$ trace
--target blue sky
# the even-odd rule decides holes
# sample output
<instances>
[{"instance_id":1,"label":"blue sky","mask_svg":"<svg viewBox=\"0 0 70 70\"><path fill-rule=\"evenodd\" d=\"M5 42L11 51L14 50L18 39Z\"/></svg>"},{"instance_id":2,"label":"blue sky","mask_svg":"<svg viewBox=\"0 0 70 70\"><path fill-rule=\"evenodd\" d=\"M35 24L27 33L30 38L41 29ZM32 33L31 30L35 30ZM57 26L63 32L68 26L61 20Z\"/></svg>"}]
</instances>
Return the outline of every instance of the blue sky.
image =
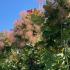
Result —
<instances>
[{"instance_id":1,"label":"blue sky","mask_svg":"<svg viewBox=\"0 0 70 70\"><path fill-rule=\"evenodd\" d=\"M4 30L8 30L8 31L13 28L14 21L20 17L19 14L21 11L30 9L37 8L39 7L38 2L38 0L0 0L0 32L2 32Z\"/></svg>"}]
</instances>

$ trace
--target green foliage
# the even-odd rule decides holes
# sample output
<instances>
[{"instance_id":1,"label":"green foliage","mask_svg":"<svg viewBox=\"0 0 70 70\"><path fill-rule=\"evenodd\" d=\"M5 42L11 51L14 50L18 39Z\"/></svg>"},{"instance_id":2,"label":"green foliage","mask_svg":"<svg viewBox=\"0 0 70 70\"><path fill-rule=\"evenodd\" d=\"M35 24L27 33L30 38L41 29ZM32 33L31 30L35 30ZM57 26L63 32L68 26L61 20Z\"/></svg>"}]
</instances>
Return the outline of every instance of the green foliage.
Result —
<instances>
[{"instance_id":1,"label":"green foliage","mask_svg":"<svg viewBox=\"0 0 70 70\"><path fill-rule=\"evenodd\" d=\"M35 15L33 15L32 14L31 19L35 24L40 24L41 25L44 21L44 17L39 16Z\"/></svg>"}]
</instances>

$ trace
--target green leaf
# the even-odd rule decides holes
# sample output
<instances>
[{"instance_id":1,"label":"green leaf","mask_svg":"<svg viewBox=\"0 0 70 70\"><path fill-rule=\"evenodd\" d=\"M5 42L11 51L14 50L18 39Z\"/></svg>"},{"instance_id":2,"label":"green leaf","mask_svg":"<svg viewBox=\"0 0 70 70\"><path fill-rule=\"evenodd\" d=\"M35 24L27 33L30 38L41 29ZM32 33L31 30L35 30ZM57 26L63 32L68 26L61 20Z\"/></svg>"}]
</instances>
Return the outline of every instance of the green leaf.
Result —
<instances>
[{"instance_id":1,"label":"green leaf","mask_svg":"<svg viewBox=\"0 0 70 70\"><path fill-rule=\"evenodd\" d=\"M37 24L41 25L44 21L44 18L40 16L32 15L31 18L34 23Z\"/></svg>"}]
</instances>

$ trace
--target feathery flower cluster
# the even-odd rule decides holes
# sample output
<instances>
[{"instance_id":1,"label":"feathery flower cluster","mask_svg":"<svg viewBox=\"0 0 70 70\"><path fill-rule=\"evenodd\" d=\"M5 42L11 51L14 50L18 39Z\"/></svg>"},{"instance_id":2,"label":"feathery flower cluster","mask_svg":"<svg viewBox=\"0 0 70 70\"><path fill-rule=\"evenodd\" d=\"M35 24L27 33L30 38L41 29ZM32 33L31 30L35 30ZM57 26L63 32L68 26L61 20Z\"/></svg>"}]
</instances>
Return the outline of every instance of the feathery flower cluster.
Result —
<instances>
[{"instance_id":1,"label":"feathery flower cluster","mask_svg":"<svg viewBox=\"0 0 70 70\"><path fill-rule=\"evenodd\" d=\"M4 42L2 41L0 41L0 50L4 49Z\"/></svg>"},{"instance_id":2,"label":"feathery flower cluster","mask_svg":"<svg viewBox=\"0 0 70 70\"><path fill-rule=\"evenodd\" d=\"M42 13L38 10L34 9L35 10L29 10L26 12L21 13L21 19L16 21L14 24L14 29L12 31L8 32L3 32L5 33L5 37L4 41L0 41L0 49L2 49L6 46L12 46L15 42L16 46L18 46L20 48L24 47L26 44L32 44L33 45L37 42L39 42L37 41L41 39L41 26L36 24L31 21L31 15L40 16L42 16L44 14Z\"/></svg>"},{"instance_id":3,"label":"feathery flower cluster","mask_svg":"<svg viewBox=\"0 0 70 70\"><path fill-rule=\"evenodd\" d=\"M38 13L41 13L39 11L35 9L36 10L29 10L25 13L26 12L21 13L21 17L23 17L15 23L15 34L21 36L22 39L26 38L28 43L32 43L33 44L37 42L38 38L40 38L41 30L41 26L36 24L33 24L32 20L31 22L31 16L32 14L40 16L38 15L42 15ZM22 44L21 43L21 45L22 45Z\"/></svg>"}]
</instances>

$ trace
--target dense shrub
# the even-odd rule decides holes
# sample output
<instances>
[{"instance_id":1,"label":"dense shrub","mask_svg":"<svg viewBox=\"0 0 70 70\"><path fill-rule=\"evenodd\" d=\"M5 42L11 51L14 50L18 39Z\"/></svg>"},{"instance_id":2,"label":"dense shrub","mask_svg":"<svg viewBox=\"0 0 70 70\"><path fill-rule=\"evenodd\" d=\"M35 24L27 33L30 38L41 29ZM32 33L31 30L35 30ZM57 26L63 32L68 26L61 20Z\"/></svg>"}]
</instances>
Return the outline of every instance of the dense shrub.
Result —
<instances>
[{"instance_id":1,"label":"dense shrub","mask_svg":"<svg viewBox=\"0 0 70 70\"><path fill-rule=\"evenodd\" d=\"M43 6L44 10L45 11L41 11L36 9L30 10L25 11L27 12L23 12L19 15L21 15L21 18L16 21L15 21L14 25L14 29L13 30L9 32L5 32L1 33L3 35L1 36L0 37L0 70L69 70L70 68L70 37L70 6L68 0L59 0L53 1L55 0L49 1L51 0L46 0L47 4Z\"/></svg>"}]
</instances>

